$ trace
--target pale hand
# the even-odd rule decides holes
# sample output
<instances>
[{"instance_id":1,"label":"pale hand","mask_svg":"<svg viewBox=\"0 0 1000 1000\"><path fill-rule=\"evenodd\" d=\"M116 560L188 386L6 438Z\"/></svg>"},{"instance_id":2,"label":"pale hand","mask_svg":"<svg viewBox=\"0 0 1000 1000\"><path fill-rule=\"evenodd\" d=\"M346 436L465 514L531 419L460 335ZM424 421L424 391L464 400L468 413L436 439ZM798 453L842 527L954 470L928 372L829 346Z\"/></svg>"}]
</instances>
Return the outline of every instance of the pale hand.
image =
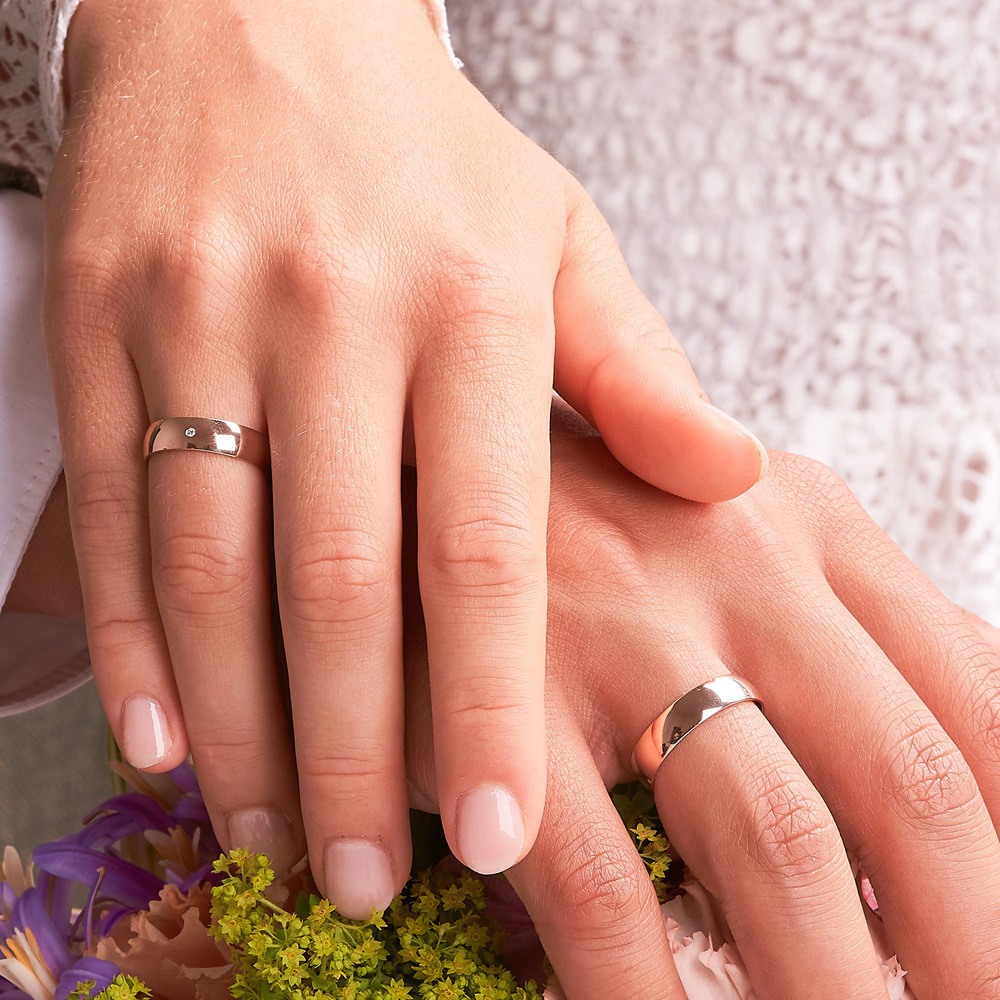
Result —
<instances>
[{"instance_id":1,"label":"pale hand","mask_svg":"<svg viewBox=\"0 0 1000 1000\"><path fill-rule=\"evenodd\" d=\"M67 47L69 122L47 193L45 331L59 413L71 518L95 677L115 735L135 766L165 770L193 751L210 813L222 843L266 849L281 864L309 850L319 882L345 913L362 917L400 889L410 866L404 766L399 474L405 427L410 427L419 474L420 581L428 627L437 761L445 828L457 855L480 872L507 868L531 849L544 803L545 522L549 483L548 414L552 383L599 427L622 462L657 486L701 500L722 500L746 490L761 475L763 452L746 431L707 404L676 341L633 283L601 215L566 171L506 122L451 64L418 0L143 0L87 0L73 17ZM230 458L178 451L141 458L140 443L148 422L167 416L226 418L269 435L272 476ZM294 728L285 719L270 618L272 548Z\"/></svg>"}]
</instances>

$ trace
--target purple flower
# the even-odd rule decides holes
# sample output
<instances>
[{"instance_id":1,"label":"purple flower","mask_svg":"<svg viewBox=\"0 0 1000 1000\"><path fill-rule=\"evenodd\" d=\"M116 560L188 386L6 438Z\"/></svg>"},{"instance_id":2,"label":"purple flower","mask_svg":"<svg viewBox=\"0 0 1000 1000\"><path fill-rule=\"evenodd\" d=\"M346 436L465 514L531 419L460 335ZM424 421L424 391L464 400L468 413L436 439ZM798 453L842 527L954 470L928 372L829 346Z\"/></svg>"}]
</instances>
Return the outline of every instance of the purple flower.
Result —
<instances>
[{"instance_id":1,"label":"purple flower","mask_svg":"<svg viewBox=\"0 0 1000 1000\"><path fill-rule=\"evenodd\" d=\"M13 987L3 991L4 1000L27 997L33 1000L64 1000L81 981L94 979L101 990L120 972L113 963L78 956L71 947L73 933L66 920L61 927L55 922L47 907L43 887L29 885L16 897L7 920L3 921L0 931L4 943L0 944L0 975Z\"/></svg>"},{"instance_id":2,"label":"purple flower","mask_svg":"<svg viewBox=\"0 0 1000 1000\"><path fill-rule=\"evenodd\" d=\"M120 763L112 768L137 790L108 799L86 818L83 830L36 849L32 859L41 872L36 881L32 863L25 868L13 848L4 851L0 895L0 1000L64 1000L81 982L93 980L98 994L120 973L115 963L91 957L95 938L107 935L120 920L158 898L165 879L148 870L158 864L169 882L184 888L210 878L211 861L221 853L191 767L186 764L163 775L144 775ZM78 915L70 912L70 890L74 881L91 889L87 905ZM127 858L141 837L147 842L148 868Z\"/></svg>"}]
</instances>

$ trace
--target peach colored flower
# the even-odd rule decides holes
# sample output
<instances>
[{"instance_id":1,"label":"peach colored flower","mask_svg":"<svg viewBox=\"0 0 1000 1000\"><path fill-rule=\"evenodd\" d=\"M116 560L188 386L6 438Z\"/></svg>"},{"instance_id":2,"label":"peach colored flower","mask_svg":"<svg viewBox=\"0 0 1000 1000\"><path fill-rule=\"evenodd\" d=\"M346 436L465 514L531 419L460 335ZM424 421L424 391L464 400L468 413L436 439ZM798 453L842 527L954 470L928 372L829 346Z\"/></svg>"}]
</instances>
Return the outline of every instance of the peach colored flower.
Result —
<instances>
[{"instance_id":1,"label":"peach colored flower","mask_svg":"<svg viewBox=\"0 0 1000 1000\"><path fill-rule=\"evenodd\" d=\"M113 962L125 973L136 976L150 988L157 1000L229 1000L229 987L232 977L232 965L227 947L207 934L210 921L210 886L201 884L182 894L176 885L165 886L147 911L133 914L118 923L109 936L101 939L96 946L97 957Z\"/></svg>"},{"instance_id":2,"label":"peach colored flower","mask_svg":"<svg viewBox=\"0 0 1000 1000\"><path fill-rule=\"evenodd\" d=\"M717 902L698 881L689 874L681 886L682 893L662 905L661 912L676 967L688 1000L757 1000L741 957L736 947L726 920ZM894 955L890 957L883 924L868 904L862 907L881 967L890 1000L916 1000L904 980L905 974ZM558 980L553 977L545 988L543 1000L566 1000Z\"/></svg>"}]
</instances>

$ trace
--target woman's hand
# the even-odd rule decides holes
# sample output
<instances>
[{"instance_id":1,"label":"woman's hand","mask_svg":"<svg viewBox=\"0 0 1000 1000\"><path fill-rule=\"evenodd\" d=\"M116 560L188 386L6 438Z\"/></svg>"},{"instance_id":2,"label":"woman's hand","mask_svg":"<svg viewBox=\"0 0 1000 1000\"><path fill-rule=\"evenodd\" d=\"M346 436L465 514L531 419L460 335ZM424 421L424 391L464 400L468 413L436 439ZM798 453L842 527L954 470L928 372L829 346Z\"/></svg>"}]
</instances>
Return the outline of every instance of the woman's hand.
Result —
<instances>
[{"instance_id":1,"label":"woman's hand","mask_svg":"<svg viewBox=\"0 0 1000 1000\"><path fill-rule=\"evenodd\" d=\"M69 501L95 675L114 732L133 765L156 770L174 766L192 748L214 824L224 845L248 844L287 860L308 846L319 882L343 911L358 917L386 904L405 879L410 857L403 764L399 473L404 424L410 421L420 479L420 580L427 620L441 805L450 842L461 859L484 873L510 867L533 843L544 803L545 520L548 491L548 413L551 382L595 422L624 463L657 486L706 501L734 497L759 478L764 453L747 433L707 404L678 345L631 280L604 221L568 173L503 119L452 66L418 0L142 0L86 0L75 15L67 44L69 122L47 196L46 336L60 416ZM145 467L139 445L148 422L168 416L225 418L268 433L273 480L248 464L186 451L156 454ZM272 542L295 739L285 721L269 621Z\"/></svg>"},{"instance_id":2,"label":"woman's hand","mask_svg":"<svg viewBox=\"0 0 1000 1000\"><path fill-rule=\"evenodd\" d=\"M702 724L671 752L653 783L658 809L674 848L721 903L760 999L885 1000L886 995L847 856L857 857L874 886L889 939L917 997L1000 998L1000 851L995 824L1000 823L1000 633L947 601L872 522L836 475L813 461L773 452L769 476L738 500L710 507L663 496L623 471L598 440L554 436L549 548L547 703L549 750L548 798L536 846L507 876L525 902L570 1000L682 1000L651 883L604 789L631 777L630 755L642 731L669 703L699 683L730 672L747 678L763 699L766 717L750 704L737 705ZM415 804L431 809L436 796L417 606L411 608L407 695L408 760Z\"/></svg>"}]
</instances>

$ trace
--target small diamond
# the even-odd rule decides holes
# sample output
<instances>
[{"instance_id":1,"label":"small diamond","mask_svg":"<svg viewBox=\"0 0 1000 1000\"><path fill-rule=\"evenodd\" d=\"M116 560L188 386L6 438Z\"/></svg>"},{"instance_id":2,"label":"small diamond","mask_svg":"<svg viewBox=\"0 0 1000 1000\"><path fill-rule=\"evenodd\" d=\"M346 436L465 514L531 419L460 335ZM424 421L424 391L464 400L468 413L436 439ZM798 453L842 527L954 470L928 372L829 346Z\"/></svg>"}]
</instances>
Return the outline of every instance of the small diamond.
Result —
<instances>
[{"instance_id":1,"label":"small diamond","mask_svg":"<svg viewBox=\"0 0 1000 1000\"><path fill-rule=\"evenodd\" d=\"M189 438L193 438L196 434L196 429L193 427L187 427L184 432L185 436Z\"/></svg>"}]
</instances>

